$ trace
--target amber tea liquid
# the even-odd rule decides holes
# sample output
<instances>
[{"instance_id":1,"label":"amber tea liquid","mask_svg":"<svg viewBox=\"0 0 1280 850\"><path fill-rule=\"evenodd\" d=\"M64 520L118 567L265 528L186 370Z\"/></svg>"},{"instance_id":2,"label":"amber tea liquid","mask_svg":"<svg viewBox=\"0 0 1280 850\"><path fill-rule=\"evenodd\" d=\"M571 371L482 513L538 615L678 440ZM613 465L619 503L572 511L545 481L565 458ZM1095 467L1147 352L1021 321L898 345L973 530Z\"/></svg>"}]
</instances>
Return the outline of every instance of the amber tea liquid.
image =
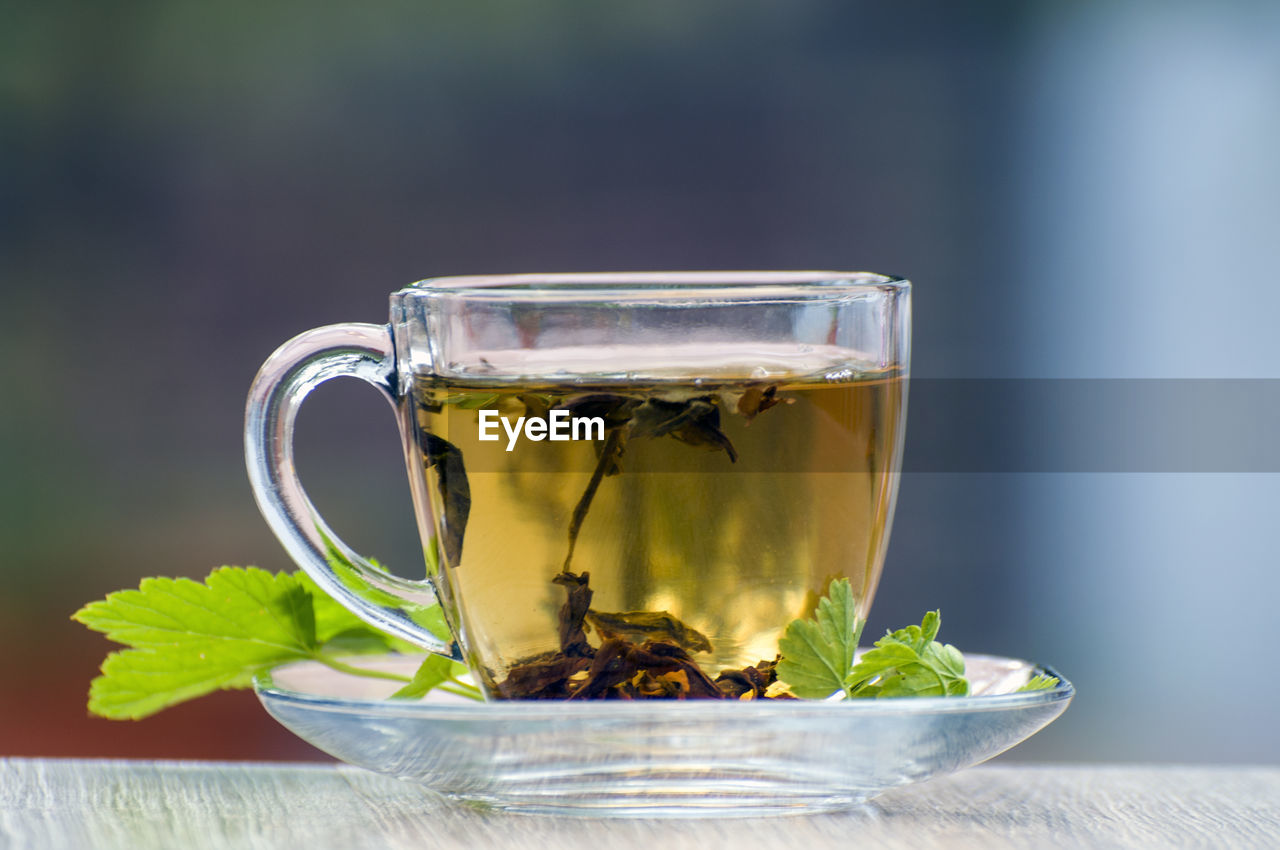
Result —
<instances>
[{"instance_id":1,"label":"amber tea liquid","mask_svg":"<svg viewBox=\"0 0 1280 850\"><path fill-rule=\"evenodd\" d=\"M545 351L506 364L499 351L453 367L451 376L418 375L414 392L422 464L413 490L424 539L436 538L428 560L443 602L487 690L497 695L511 667L558 651L557 617L566 591L552 580L564 569L590 574L591 609L605 622L616 615L666 632L710 675L776 658L781 631L793 618L808 615L832 579L849 578L864 617L879 579L895 501L905 400L905 377L899 370L869 366L853 351L832 347L772 347L687 351L676 345L650 349ZM513 442L511 425L558 409L602 416L608 427L582 439L531 439L523 430ZM587 640L599 642L588 617ZM577 526L569 564L570 529ZM672 622L687 631L672 637Z\"/></svg>"}]
</instances>

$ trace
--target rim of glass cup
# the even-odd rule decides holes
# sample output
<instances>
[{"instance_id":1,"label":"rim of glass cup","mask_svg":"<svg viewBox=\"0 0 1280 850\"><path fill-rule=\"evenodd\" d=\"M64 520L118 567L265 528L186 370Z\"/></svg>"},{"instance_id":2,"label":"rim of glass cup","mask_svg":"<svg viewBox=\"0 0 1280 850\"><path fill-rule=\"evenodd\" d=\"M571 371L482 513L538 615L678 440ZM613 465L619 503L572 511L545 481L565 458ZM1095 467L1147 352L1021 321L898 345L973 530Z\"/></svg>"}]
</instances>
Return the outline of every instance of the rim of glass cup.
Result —
<instances>
[{"instance_id":1,"label":"rim of glass cup","mask_svg":"<svg viewBox=\"0 0 1280 850\"><path fill-rule=\"evenodd\" d=\"M473 295L481 297L517 298L550 295L585 296L589 295L634 293L649 298L664 291L686 299L702 289L720 298L739 294L750 297L772 294L806 294L824 297L856 295L872 292L906 292L912 287L908 280L897 276L861 271L667 271L651 272L539 273L449 276L426 278L403 288L396 295Z\"/></svg>"}]
</instances>

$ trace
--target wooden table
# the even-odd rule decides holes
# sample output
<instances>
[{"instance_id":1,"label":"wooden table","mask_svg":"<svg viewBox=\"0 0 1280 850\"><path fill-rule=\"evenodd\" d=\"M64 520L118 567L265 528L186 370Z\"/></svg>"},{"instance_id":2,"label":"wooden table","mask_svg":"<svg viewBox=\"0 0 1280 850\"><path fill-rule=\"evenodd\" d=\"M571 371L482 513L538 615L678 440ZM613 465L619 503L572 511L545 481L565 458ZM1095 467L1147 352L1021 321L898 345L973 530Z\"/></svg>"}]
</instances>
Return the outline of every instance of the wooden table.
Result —
<instances>
[{"instance_id":1,"label":"wooden table","mask_svg":"<svg viewBox=\"0 0 1280 850\"><path fill-rule=\"evenodd\" d=\"M408 784L344 766L247 763L0 759L0 846L3 850L250 848L510 848L644 848L648 850L767 847L782 850L821 848L1004 848L1149 847L1280 848L1280 767L985 766L886 794L859 809L839 814L747 820L605 820L504 814L458 805Z\"/></svg>"}]
</instances>

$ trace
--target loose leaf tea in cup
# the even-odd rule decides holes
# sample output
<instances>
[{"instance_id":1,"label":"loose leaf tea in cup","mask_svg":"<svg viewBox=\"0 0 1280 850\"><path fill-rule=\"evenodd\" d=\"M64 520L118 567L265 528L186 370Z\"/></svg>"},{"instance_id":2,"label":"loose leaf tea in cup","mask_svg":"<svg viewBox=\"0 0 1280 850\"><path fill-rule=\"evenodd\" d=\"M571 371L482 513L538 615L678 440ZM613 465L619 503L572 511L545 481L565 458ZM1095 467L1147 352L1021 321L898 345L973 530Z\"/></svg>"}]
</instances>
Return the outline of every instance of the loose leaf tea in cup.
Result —
<instances>
[{"instance_id":1,"label":"loose leaf tea in cup","mask_svg":"<svg viewBox=\"0 0 1280 850\"><path fill-rule=\"evenodd\" d=\"M630 371L628 381L524 379L516 386L481 377L450 381L435 375L417 376L417 432L429 497L419 505L424 526L438 516L445 581L459 594L458 613L487 689L506 698L720 697L712 677L737 670L740 675L728 695L739 696L742 670L760 671L759 697L773 680L772 666L784 626L810 608L834 578L848 579L861 609L875 588L891 509L905 381L900 368L884 369L856 362L856 353L832 347L798 350L722 346L711 352L692 349L601 351L600 372ZM557 410L600 423L588 440L510 439L515 423ZM505 422L502 442L486 439L482 421ZM478 373L497 369L498 355L477 355ZM680 360L701 365L699 376L682 375Z\"/></svg>"}]
</instances>

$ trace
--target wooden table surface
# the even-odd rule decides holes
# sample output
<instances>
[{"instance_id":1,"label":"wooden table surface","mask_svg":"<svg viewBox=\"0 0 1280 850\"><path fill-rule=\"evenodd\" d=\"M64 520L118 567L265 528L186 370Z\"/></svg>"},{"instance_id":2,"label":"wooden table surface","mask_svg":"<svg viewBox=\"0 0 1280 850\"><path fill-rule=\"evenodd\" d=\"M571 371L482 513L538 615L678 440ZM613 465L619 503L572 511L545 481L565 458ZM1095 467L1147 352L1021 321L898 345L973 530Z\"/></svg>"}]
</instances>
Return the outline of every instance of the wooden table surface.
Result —
<instances>
[{"instance_id":1,"label":"wooden table surface","mask_svg":"<svg viewBox=\"0 0 1280 850\"><path fill-rule=\"evenodd\" d=\"M611 820L504 814L456 804L411 785L345 766L247 763L0 759L0 846L3 850L258 848L519 848L645 848L649 850L768 847L789 850L817 848L1002 848L1149 847L1280 848L1280 767L1060 766L983 766L920 785L892 791L856 810L835 814L759 819L681 820Z\"/></svg>"}]
</instances>

